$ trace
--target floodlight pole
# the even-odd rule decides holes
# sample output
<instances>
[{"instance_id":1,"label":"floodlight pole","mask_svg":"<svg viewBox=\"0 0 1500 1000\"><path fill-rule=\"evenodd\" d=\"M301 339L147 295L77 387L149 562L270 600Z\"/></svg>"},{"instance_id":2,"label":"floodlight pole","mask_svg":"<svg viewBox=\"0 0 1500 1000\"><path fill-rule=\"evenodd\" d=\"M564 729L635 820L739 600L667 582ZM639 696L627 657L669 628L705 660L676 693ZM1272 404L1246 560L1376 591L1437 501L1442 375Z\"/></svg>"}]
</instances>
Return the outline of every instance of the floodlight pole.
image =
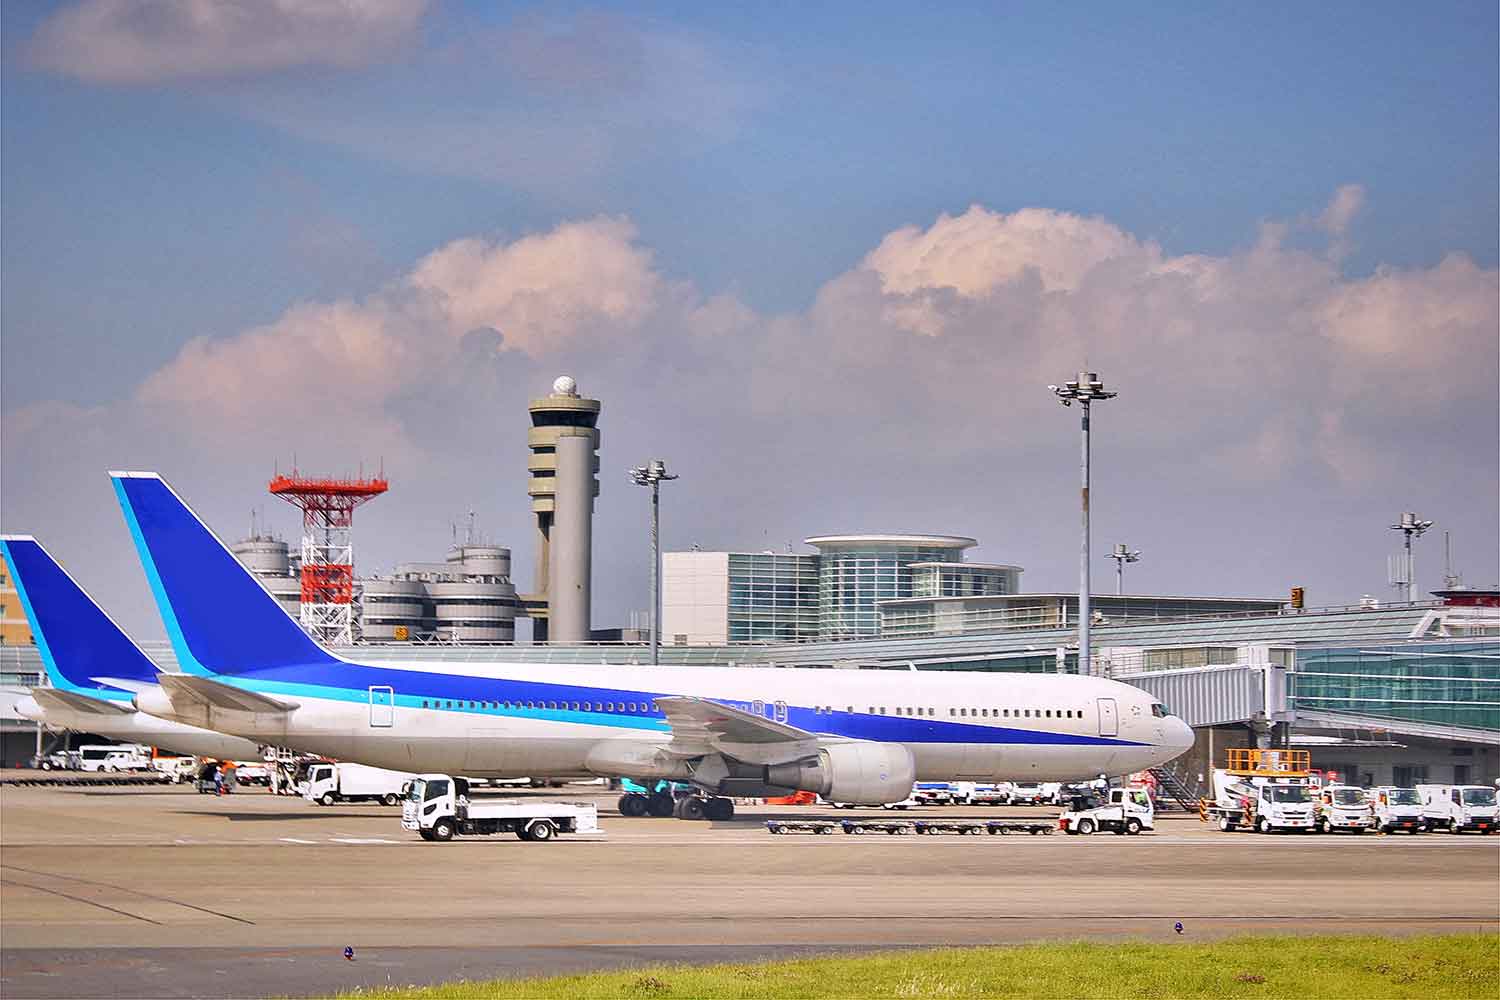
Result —
<instances>
[{"instance_id":1,"label":"floodlight pole","mask_svg":"<svg viewBox=\"0 0 1500 1000\"><path fill-rule=\"evenodd\" d=\"M1433 521L1423 519L1414 512L1401 512L1398 522L1389 526L1393 530L1401 531L1404 535L1405 565L1408 603L1415 603L1417 598L1413 546L1413 537L1419 537L1433 525Z\"/></svg>"},{"instance_id":2,"label":"floodlight pole","mask_svg":"<svg viewBox=\"0 0 1500 1000\"><path fill-rule=\"evenodd\" d=\"M1130 550L1126 544L1117 542L1110 556L1117 564L1116 569L1117 583L1116 592L1117 596L1123 595L1123 565L1139 561L1141 554L1139 550Z\"/></svg>"},{"instance_id":3,"label":"floodlight pole","mask_svg":"<svg viewBox=\"0 0 1500 1000\"><path fill-rule=\"evenodd\" d=\"M1090 591L1090 411L1092 401L1114 398L1118 393L1106 392L1096 373L1080 372L1076 379L1059 386L1053 385L1048 387L1065 407L1076 401L1082 406L1081 433L1081 509L1082 531L1080 564L1078 672L1082 675L1092 674L1090 628L1091 624Z\"/></svg>"},{"instance_id":4,"label":"floodlight pole","mask_svg":"<svg viewBox=\"0 0 1500 1000\"><path fill-rule=\"evenodd\" d=\"M661 481L678 479L676 475L667 474L664 463L660 460L653 460L645 466L637 467L629 471L632 482L640 486L649 486L651 490L651 543L652 553L651 572L650 661L653 666L659 664L659 624L661 616L660 572L661 562L659 524L659 490Z\"/></svg>"}]
</instances>

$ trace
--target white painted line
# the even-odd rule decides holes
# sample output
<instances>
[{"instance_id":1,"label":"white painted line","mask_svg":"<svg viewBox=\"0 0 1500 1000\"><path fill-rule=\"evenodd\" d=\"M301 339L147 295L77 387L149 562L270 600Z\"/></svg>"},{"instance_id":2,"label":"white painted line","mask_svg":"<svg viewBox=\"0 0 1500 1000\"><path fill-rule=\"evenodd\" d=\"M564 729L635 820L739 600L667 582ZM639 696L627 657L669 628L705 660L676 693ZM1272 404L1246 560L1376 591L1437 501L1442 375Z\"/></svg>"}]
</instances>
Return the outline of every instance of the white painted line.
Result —
<instances>
[{"instance_id":1,"label":"white painted line","mask_svg":"<svg viewBox=\"0 0 1500 1000\"><path fill-rule=\"evenodd\" d=\"M331 838L331 842L335 843L359 845L378 844L397 844L402 842L380 838L364 838L342 837Z\"/></svg>"},{"instance_id":2,"label":"white painted line","mask_svg":"<svg viewBox=\"0 0 1500 1000\"><path fill-rule=\"evenodd\" d=\"M287 837L279 838L280 842L297 844L312 845L320 842L317 841Z\"/></svg>"}]
</instances>

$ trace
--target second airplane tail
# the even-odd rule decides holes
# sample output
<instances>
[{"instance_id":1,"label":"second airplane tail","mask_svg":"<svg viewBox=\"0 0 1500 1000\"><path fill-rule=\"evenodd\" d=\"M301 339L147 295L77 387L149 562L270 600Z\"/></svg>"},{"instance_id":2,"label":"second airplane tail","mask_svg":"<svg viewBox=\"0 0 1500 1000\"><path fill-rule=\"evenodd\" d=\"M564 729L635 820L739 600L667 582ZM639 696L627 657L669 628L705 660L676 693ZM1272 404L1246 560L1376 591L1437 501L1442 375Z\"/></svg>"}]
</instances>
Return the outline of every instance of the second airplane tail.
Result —
<instances>
[{"instance_id":1,"label":"second airplane tail","mask_svg":"<svg viewBox=\"0 0 1500 1000\"><path fill-rule=\"evenodd\" d=\"M314 641L278 604L273 597L158 474L141 472L110 472L111 480L183 672L202 675L249 675L277 671L286 680L295 680L298 669L337 662L337 658Z\"/></svg>"},{"instance_id":2,"label":"second airplane tail","mask_svg":"<svg viewBox=\"0 0 1500 1000\"><path fill-rule=\"evenodd\" d=\"M0 536L0 545L53 688L90 697L129 700L130 692L124 685L156 684L157 667L33 537L19 535Z\"/></svg>"}]
</instances>

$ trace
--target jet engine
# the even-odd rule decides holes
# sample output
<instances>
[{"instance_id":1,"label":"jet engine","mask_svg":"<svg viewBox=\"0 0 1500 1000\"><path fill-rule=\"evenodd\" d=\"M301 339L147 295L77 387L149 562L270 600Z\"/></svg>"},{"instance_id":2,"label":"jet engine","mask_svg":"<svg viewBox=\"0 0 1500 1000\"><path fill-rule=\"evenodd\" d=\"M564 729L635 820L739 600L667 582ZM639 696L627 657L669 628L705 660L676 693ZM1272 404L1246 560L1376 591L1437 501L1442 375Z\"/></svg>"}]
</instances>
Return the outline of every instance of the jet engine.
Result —
<instances>
[{"instance_id":1,"label":"jet engine","mask_svg":"<svg viewBox=\"0 0 1500 1000\"><path fill-rule=\"evenodd\" d=\"M915 764L911 752L903 745L887 743L843 743L820 748L816 756L786 764L769 766L766 770L767 784L815 792L832 802L859 804L882 804L902 801L910 795L915 779Z\"/></svg>"}]
</instances>

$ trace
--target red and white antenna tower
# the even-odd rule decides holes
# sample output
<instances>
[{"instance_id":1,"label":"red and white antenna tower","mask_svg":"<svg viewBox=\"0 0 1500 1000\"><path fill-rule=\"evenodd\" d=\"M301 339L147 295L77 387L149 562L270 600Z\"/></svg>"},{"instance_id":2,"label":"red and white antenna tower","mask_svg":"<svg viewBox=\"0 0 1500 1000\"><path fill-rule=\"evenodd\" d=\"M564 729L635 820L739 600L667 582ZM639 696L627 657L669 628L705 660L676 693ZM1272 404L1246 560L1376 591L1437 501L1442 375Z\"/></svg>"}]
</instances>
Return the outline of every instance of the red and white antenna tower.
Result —
<instances>
[{"instance_id":1,"label":"red and white antenna tower","mask_svg":"<svg viewBox=\"0 0 1500 1000\"><path fill-rule=\"evenodd\" d=\"M303 534L301 556L301 624L315 638L329 645L348 645L360 640L359 602L353 574L352 523L354 509L387 491L390 484L382 475L376 478L339 479L302 477L294 467L290 476L278 474L268 483L269 492L303 510Z\"/></svg>"}]
</instances>

